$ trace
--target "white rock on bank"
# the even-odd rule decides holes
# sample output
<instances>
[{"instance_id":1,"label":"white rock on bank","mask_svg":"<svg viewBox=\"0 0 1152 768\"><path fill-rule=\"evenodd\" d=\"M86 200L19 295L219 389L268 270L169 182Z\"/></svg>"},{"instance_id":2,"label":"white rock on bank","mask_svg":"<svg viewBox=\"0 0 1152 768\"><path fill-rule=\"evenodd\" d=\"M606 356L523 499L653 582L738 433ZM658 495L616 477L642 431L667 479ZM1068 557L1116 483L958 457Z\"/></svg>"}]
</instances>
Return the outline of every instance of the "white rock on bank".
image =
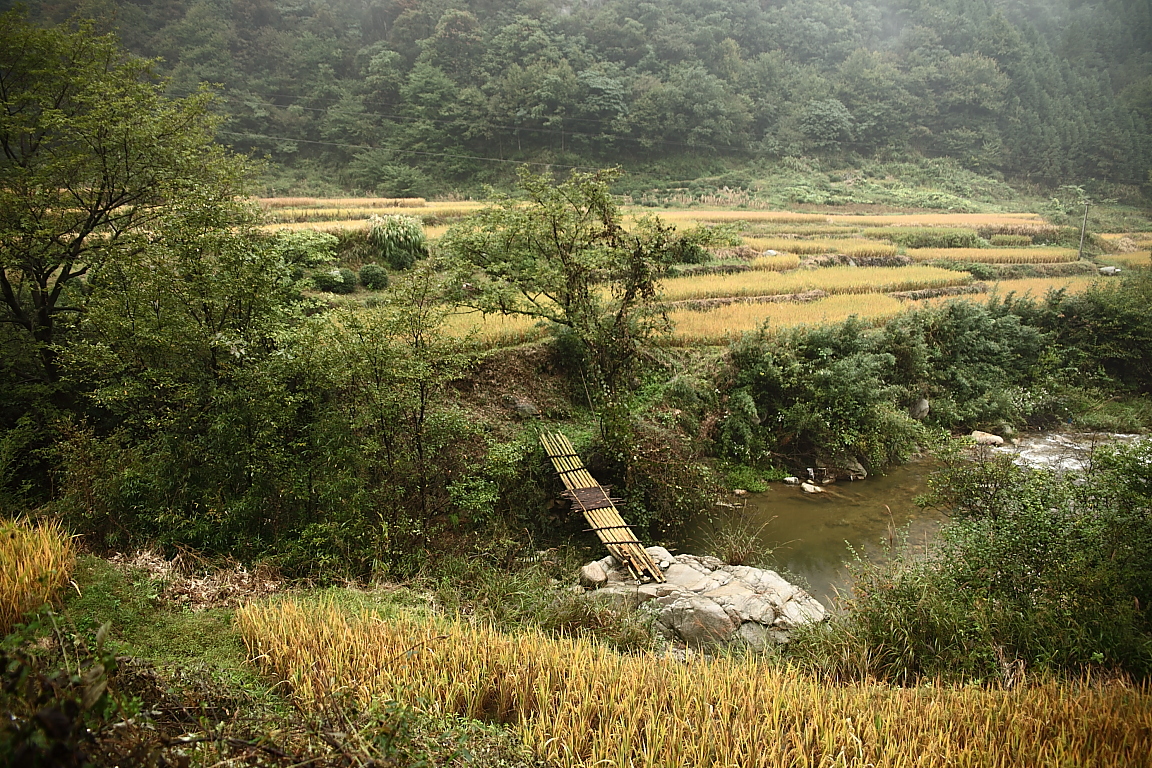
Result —
<instances>
[{"instance_id":1,"label":"white rock on bank","mask_svg":"<svg viewBox=\"0 0 1152 768\"><path fill-rule=\"evenodd\" d=\"M608 599L621 600L633 608L652 600L657 607L657 628L667 637L694 647L716 646L731 643L742 643L757 650L788 641L790 632L803 625L826 620L827 612L819 602L772 570L728 565L715 558L686 555L673 556L662 548L649 548L648 553L656 560L667 557L670 562L664 572L667 582L640 584L620 564L608 571L603 585L593 593Z\"/></svg>"}]
</instances>

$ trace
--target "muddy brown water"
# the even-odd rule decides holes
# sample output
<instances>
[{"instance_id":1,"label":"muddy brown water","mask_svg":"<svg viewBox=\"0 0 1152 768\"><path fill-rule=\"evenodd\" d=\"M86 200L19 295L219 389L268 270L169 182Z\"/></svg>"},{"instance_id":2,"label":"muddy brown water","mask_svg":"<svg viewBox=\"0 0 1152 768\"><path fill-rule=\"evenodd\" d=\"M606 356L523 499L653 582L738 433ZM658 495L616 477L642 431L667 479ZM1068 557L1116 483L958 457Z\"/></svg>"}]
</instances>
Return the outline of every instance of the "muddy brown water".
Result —
<instances>
[{"instance_id":1,"label":"muddy brown water","mask_svg":"<svg viewBox=\"0 0 1152 768\"><path fill-rule=\"evenodd\" d=\"M825 494L805 494L796 486L773 484L768 492L728 498L737 508L717 507L711 515L696 519L690 526L682 551L712 554L717 532L728 530L754 531L762 550L774 550L771 562L786 578L793 577L828 608L836 610L839 596L847 596L851 584L844 564L858 556L875 563L884 560L888 549L906 542L913 552L924 550L945 519L940 513L918 507L914 499L926 490L926 480L936 466L930 459L920 459L859 482L839 482L825 487ZM1143 437L1135 435L1074 432L1036 432L1023 436L1015 447L995 449L1013 454L1017 463L1060 471L1088 471L1092 449L1108 444L1126 444Z\"/></svg>"},{"instance_id":2,"label":"muddy brown water","mask_svg":"<svg viewBox=\"0 0 1152 768\"><path fill-rule=\"evenodd\" d=\"M683 550L690 552L712 552L717 532L727 530L754 531L761 548L774 550L771 560L784 577L793 576L827 607L833 608L837 592L845 595L850 585L844 563L854 558L854 551L872 562L882 559L889 544L899 545L904 535L912 547L920 548L940 529L941 515L918 508L913 499L926 490L926 480L934 465L929 461L922 460L891 468L886 474L855 482L840 482L826 486L823 494L804 494L799 487L773 483L769 491L729 500L737 509L719 507L709 516L698 519L691 525Z\"/></svg>"}]
</instances>

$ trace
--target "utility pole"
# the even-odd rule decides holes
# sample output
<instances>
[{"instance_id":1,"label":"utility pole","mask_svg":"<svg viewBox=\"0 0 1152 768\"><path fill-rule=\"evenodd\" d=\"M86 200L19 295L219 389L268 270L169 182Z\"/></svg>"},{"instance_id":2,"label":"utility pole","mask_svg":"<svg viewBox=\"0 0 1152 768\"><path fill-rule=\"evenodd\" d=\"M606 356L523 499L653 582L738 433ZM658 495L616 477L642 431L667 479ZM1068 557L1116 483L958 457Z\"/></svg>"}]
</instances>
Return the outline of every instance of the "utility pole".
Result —
<instances>
[{"instance_id":1,"label":"utility pole","mask_svg":"<svg viewBox=\"0 0 1152 768\"><path fill-rule=\"evenodd\" d=\"M1085 202L1085 208L1082 226L1079 248L1078 260L1083 260L1083 253L1087 219L1089 207L1089 203Z\"/></svg>"}]
</instances>

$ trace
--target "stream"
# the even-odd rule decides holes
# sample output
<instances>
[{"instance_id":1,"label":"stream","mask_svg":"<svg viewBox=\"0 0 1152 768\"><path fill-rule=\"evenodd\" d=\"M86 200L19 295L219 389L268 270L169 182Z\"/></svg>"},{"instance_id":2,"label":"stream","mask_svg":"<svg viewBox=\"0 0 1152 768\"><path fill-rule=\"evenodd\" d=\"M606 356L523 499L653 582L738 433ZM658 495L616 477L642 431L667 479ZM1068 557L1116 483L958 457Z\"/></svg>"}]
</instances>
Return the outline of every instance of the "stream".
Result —
<instances>
[{"instance_id":1,"label":"stream","mask_svg":"<svg viewBox=\"0 0 1152 768\"><path fill-rule=\"evenodd\" d=\"M926 547L944 520L941 514L919 508L913 500L926 490L926 481L935 466L929 457L890 468L887 473L856 482L839 482L825 487L826 494L804 494L797 485L773 484L768 492L730 498L737 508L717 507L710 519L702 517L691 524L682 551L709 552L716 533L734 528L754 532L763 551L772 550L771 566L804 587L830 610L837 610L836 594L847 595L850 585L844 563L853 559L853 552L879 563L890 545L899 545L903 535L913 549ZM1062 470L1083 470L1093 448L1106 443L1132 441L1138 436L1095 433L1048 432L1023 435L1016 446L994 449L1015 454L1020 463Z\"/></svg>"}]
</instances>

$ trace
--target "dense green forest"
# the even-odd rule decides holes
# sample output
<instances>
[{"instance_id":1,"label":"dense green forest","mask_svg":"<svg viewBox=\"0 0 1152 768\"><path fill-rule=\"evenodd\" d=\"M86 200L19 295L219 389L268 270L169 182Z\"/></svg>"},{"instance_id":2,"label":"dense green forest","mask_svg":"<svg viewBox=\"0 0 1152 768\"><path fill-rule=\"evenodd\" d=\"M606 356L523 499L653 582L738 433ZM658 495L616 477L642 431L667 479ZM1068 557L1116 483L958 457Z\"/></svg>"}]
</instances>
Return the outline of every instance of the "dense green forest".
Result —
<instances>
[{"instance_id":1,"label":"dense green forest","mask_svg":"<svg viewBox=\"0 0 1152 768\"><path fill-rule=\"evenodd\" d=\"M833 158L851 165L865 159L951 157L972 171L1050 186L1103 182L1103 197L1130 197L1148 182L1152 159L1152 6L1142 0L890 0L738 0L604 1L495 3L485 0L120 0L28 2L41 23L60 23L78 10L116 32L131 52L161 59L171 95L187 95L203 82L219 84L224 117L218 138L242 152L271 159L265 192L354 190L392 196L478 190L480 181L507 184L513 160L568 166L620 165L664 177L714 175L800 156ZM751 177L737 173L725 179L734 187Z\"/></svg>"}]
</instances>

